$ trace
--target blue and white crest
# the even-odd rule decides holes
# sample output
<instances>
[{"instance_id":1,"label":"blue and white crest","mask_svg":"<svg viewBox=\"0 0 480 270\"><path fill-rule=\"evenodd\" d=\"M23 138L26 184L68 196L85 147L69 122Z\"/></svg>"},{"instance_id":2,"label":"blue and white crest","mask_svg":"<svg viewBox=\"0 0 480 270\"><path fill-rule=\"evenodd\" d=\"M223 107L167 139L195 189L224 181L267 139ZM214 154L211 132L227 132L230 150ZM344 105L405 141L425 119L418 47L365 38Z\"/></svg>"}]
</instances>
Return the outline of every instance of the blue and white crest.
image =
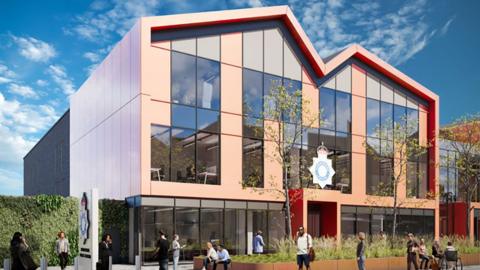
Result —
<instances>
[{"instance_id":1,"label":"blue and white crest","mask_svg":"<svg viewBox=\"0 0 480 270\"><path fill-rule=\"evenodd\" d=\"M327 185L332 185L332 178L335 173L335 171L332 166L332 160L327 158L328 154L328 150L323 144L317 148L317 153L318 157L313 157L313 165L309 169L313 177L313 183L319 184L323 189Z\"/></svg>"}]
</instances>

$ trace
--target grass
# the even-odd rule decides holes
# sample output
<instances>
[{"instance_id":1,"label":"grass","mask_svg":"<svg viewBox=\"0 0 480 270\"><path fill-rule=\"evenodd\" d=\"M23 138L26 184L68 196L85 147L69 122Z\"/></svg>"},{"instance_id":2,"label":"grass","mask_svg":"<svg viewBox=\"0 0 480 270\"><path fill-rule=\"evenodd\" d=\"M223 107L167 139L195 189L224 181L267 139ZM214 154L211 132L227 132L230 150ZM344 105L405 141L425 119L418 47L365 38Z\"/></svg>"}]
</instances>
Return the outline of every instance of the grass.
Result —
<instances>
[{"instance_id":1,"label":"grass","mask_svg":"<svg viewBox=\"0 0 480 270\"><path fill-rule=\"evenodd\" d=\"M356 248L358 241L355 237L350 237L342 239L341 244L338 246L335 238L327 238L322 237L313 239L313 244L316 255L316 260L341 259L354 259L356 255ZM265 263L288 262L296 262L296 247L293 240L283 239L273 241L272 247L276 252L271 254L257 255L240 255L232 256L232 261L247 263ZM378 236L368 237L366 244L366 254L367 258L400 257L405 256L407 238L396 238L391 244L391 239L383 239ZM466 238L455 236L450 237L443 237L440 242L441 247L445 248L448 241L451 241L460 254L480 253L480 246L476 245ZM425 238L428 253L431 254L431 247L434 240L430 237L425 237L419 236L417 239Z\"/></svg>"}]
</instances>

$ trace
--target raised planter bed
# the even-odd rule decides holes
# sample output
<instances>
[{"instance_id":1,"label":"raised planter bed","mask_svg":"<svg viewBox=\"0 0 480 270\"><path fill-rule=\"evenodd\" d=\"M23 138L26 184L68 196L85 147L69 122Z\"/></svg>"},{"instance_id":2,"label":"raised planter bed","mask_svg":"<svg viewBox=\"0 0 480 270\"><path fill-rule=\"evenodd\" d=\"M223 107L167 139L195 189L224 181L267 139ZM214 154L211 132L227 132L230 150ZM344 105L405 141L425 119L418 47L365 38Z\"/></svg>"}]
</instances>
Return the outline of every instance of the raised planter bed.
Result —
<instances>
[{"instance_id":1,"label":"raised planter bed","mask_svg":"<svg viewBox=\"0 0 480 270\"><path fill-rule=\"evenodd\" d=\"M366 263L366 268L370 270L402 270L406 269L406 257L387 257L383 258L367 258ZM229 269L232 270L285 270L296 269L296 262L263 263L250 263L236 262L234 261ZM336 260L317 260L311 263L312 269L333 270L357 269L357 262L353 259L340 259ZM473 254L464 254L460 256L464 266L469 265L480 265L480 253L475 253ZM202 258L196 257L194 260L194 270L202 270ZM222 266L218 266L217 269L222 270ZM208 270L213 269L210 266Z\"/></svg>"}]
</instances>

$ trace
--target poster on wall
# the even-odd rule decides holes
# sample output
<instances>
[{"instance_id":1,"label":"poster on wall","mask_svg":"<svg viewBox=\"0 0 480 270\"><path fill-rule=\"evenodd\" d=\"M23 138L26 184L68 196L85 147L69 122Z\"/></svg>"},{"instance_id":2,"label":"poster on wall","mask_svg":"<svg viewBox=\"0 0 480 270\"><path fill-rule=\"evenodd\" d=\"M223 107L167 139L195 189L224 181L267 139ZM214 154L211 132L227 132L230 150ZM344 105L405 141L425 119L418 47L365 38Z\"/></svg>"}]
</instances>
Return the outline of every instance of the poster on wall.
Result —
<instances>
[{"instance_id":1,"label":"poster on wall","mask_svg":"<svg viewBox=\"0 0 480 270\"><path fill-rule=\"evenodd\" d=\"M335 173L335 171L332 166L332 160L328 159L328 155L329 151L323 144L317 148L317 157L313 157L313 165L309 169L313 177L313 183L319 184L322 189L328 185L332 185L332 179Z\"/></svg>"},{"instance_id":2,"label":"poster on wall","mask_svg":"<svg viewBox=\"0 0 480 270\"><path fill-rule=\"evenodd\" d=\"M79 208L79 261L78 259L79 269L92 270L96 269L96 263L98 259L98 189L93 189L83 193L80 199Z\"/></svg>"}]
</instances>

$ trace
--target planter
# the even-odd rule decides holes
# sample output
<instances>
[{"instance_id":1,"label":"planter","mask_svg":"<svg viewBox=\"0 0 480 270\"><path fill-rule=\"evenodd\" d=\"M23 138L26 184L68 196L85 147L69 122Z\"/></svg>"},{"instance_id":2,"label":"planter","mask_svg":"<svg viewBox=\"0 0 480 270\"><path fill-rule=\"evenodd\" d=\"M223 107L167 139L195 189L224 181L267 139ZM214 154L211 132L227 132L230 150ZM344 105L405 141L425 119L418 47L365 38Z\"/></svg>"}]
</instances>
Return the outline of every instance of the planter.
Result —
<instances>
[{"instance_id":1,"label":"planter","mask_svg":"<svg viewBox=\"0 0 480 270\"><path fill-rule=\"evenodd\" d=\"M479 254L461 254L460 257L462 261L463 265L478 265L479 263Z\"/></svg>"},{"instance_id":2,"label":"planter","mask_svg":"<svg viewBox=\"0 0 480 270\"><path fill-rule=\"evenodd\" d=\"M383 270L388 269L388 259L390 258L386 257L388 258L367 258L365 263L366 269L373 270Z\"/></svg>"},{"instance_id":3,"label":"planter","mask_svg":"<svg viewBox=\"0 0 480 270\"><path fill-rule=\"evenodd\" d=\"M406 257L389 257L385 259L388 259L388 269L391 270L403 270L407 268L407 264L406 261L407 261Z\"/></svg>"},{"instance_id":4,"label":"planter","mask_svg":"<svg viewBox=\"0 0 480 270\"><path fill-rule=\"evenodd\" d=\"M357 269L358 265L357 264L357 260L355 259L341 259L337 260L337 269Z\"/></svg>"},{"instance_id":5,"label":"planter","mask_svg":"<svg viewBox=\"0 0 480 270\"><path fill-rule=\"evenodd\" d=\"M339 269L338 266L338 260L317 260L311 263L311 269L315 269L330 270L335 270Z\"/></svg>"}]
</instances>

